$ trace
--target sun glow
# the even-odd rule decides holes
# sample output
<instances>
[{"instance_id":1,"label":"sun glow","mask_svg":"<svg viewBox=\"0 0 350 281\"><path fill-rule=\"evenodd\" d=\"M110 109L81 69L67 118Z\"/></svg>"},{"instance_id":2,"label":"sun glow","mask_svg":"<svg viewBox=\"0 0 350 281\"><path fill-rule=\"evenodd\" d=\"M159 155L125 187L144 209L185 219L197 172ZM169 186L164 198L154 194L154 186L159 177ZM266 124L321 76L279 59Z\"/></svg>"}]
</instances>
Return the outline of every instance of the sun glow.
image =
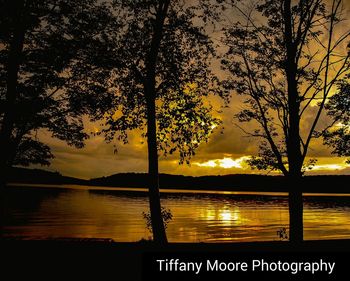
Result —
<instances>
[{"instance_id":1,"label":"sun glow","mask_svg":"<svg viewBox=\"0 0 350 281\"><path fill-rule=\"evenodd\" d=\"M208 160L210 161L199 163L201 162L195 162L194 164L201 167L208 167L212 168L219 167L226 169L234 168L241 169L247 169L247 167L246 160L250 159L250 156L245 156L235 159L234 159L230 157L225 157L222 159Z\"/></svg>"},{"instance_id":2,"label":"sun glow","mask_svg":"<svg viewBox=\"0 0 350 281\"><path fill-rule=\"evenodd\" d=\"M243 156L238 158L234 158L227 154L223 158L219 159L213 159L203 162L193 162L193 165L204 168L223 169L235 169L242 170L246 173L250 173L251 169L247 161L247 160L251 159L251 156ZM320 172L322 173L326 172L337 171L342 171L350 168L350 164L347 163L346 158L336 162L332 158L328 158L324 159L320 158L320 163L313 166L311 170L307 171L307 173Z\"/></svg>"},{"instance_id":3,"label":"sun glow","mask_svg":"<svg viewBox=\"0 0 350 281\"><path fill-rule=\"evenodd\" d=\"M344 163L345 164L326 164L316 165L311 169L314 170L341 170L345 169L350 166L348 165Z\"/></svg>"},{"instance_id":4,"label":"sun glow","mask_svg":"<svg viewBox=\"0 0 350 281\"><path fill-rule=\"evenodd\" d=\"M219 165L224 168L234 168L232 167L238 168L242 168L242 163L244 159L240 159L234 160L230 158L225 158L221 160L219 160L220 164Z\"/></svg>"}]
</instances>

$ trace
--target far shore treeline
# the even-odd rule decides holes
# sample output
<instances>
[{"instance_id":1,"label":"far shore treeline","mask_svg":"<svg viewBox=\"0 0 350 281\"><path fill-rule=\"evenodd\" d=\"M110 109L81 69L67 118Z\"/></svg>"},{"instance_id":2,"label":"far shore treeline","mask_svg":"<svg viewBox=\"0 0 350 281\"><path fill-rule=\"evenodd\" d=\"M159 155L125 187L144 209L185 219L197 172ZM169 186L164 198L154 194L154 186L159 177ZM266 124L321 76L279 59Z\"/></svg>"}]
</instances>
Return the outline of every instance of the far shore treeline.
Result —
<instances>
[{"instance_id":1,"label":"far shore treeline","mask_svg":"<svg viewBox=\"0 0 350 281\"><path fill-rule=\"evenodd\" d=\"M288 192L286 180L284 176L241 174L201 176L196 177L191 176L164 174L160 174L159 180L161 189L166 189L174 188L178 189L238 191L282 192ZM146 188L145 184L147 177L147 173L121 173L103 177L87 180L71 177L64 176L57 172L51 172L38 169L12 168L9 178L12 184L18 183L39 184L66 184L95 186L112 187L123 187ZM320 193L350 193L350 189L343 184L349 180L350 176L342 175L318 175L316 176L304 176L302 185L295 188L300 188L303 192Z\"/></svg>"}]
</instances>

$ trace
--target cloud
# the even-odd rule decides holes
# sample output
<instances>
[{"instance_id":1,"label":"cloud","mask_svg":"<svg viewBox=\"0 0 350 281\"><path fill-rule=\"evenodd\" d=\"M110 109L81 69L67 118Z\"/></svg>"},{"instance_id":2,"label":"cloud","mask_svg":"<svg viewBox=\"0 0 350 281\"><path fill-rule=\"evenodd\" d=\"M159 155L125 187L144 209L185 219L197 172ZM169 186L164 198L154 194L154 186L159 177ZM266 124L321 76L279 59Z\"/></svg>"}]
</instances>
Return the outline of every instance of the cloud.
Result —
<instances>
[{"instance_id":1,"label":"cloud","mask_svg":"<svg viewBox=\"0 0 350 281\"><path fill-rule=\"evenodd\" d=\"M339 175L350 174L350 166L347 162L347 159L343 157L320 157L317 162L315 166L309 171L305 173L310 175L315 174L335 174Z\"/></svg>"}]
</instances>

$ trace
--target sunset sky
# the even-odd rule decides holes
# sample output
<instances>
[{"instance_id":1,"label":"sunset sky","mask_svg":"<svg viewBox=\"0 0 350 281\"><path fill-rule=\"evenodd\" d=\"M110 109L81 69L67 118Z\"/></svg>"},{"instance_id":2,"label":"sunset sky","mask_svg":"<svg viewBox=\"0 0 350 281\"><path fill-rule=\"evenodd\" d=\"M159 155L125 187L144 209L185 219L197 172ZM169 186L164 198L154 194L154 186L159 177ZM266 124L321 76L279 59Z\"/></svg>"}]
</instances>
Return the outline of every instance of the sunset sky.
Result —
<instances>
[{"instance_id":1,"label":"sunset sky","mask_svg":"<svg viewBox=\"0 0 350 281\"><path fill-rule=\"evenodd\" d=\"M147 172L147 147L144 139L140 139L141 131L132 131L129 136L129 143L125 145L120 142L105 143L103 136L91 136L84 149L78 149L67 146L64 142L51 138L48 132L40 131L40 139L49 144L55 157L50 167L44 168L53 171L58 171L64 175L78 177L87 179L95 177L106 176L116 173L129 172ZM246 137L242 131L236 125L238 121L233 118L236 113L243 108L242 98L233 94L230 104L218 117L222 120L224 129L217 127L207 143L202 144L190 164L178 165L178 155L174 154L166 158L160 157L159 165L161 173L179 174L196 176L203 175L214 175L244 173L258 173L267 174L269 171L261 171L251 170L244 161L250 157L257 154L258 140ZM319 160L313 170L309 174L350 174L350 165L346 164L346 158L332 156L329 149L322 144L322 140L314 140L311 145L308 156ZM315 112L318 106L313 106L307 113L301 128L302 133L307 127L307 121ZM87 132L95 132L99 130L99 125L86 121ZM221 105L217 98L211 98L210 102L218 109ZM321 116L320 125L326 125L328 120L326 116ZM349 22L343 22L342 28L350 27ZM254 123L243 126L248 129L254 127ZM226 75L220 72L219 66L214 66L221 75ZM344 1L346 5L350 6L349 1ZM115 144L118 152L114 154ZM349 15L349 7L347 7L347 15ZM213 36L218 37L218 33Z\"/></svg>"},{"instance_id":2,"label":"sunset sky","mask_svg":"<svg viewBox=\"0 0 350 281\"><path fill-rule=\"evenodd\" d=\"M120 142L114 142L107 145L102 136L92 136L86 143L85 149L78 149L67 146L64 142L50 138L50 134L42 132L42 138L47 140L51 147L55 158L47 169L53 171L58 171L64 175L88 179L94 177L107 176L115 173L134 172L147 172L147 147L144 139L140 139L141 131L135 131L130 134L129 143L125 145ZM220 128L216 128L208 143L203 143L198 150L190 165L178 165L178 155L175 154L167 157L160 157L160 172L164 173L190 175L194 176L244 173L258 173L267 174L268 171L251 170L244 160L257 153L257 139L247 138L240 129L234 125L237 121L233 119L233 115L241 105L233 100L230 105L221 116L224 123L223 135ZM311 174L350 174L350 165L346 165L346 158L332 156L329 149L322 145L322 140L314 140L310 150L309 157L319 159ZM87 131L97 130L98 126L88 122ZM114 144L119 152L114 154Z\"/></svg>"}]
</instances>

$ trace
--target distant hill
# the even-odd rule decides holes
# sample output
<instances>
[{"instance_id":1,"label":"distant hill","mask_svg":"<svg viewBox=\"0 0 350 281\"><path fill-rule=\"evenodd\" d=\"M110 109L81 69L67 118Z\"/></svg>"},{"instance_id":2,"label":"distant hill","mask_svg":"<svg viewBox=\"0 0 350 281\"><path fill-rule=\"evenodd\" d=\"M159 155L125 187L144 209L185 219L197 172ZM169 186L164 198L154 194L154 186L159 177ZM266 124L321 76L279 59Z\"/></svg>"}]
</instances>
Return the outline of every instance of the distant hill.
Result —
<instances>
[{"instance_id":1,"label":"distant hill","mask_svg":"<svg viewBox=\"0 0 350 281\"><path fill-rule=\"evenodd\" d=\"M241 174L233 175L211 176L203 176L197 177L178 175L160 174L159 178L160 188L199 189L230 189L234 187L239 187L242 189L251 189L252 187L259 188L263 188L260 184L270 187L277 190L280 182L283 181L283 177L276 177L260 175L239 175ZM104 177L92 179L88 182L92 185L116 187L116 186L125 187L146 187L147 179L147 174L143 173L122 173Z\"/></svg>"},{"instance_id":2,"label":"distant hill","mask_svg":"<svg viewBox=\"0 0 350 281\"><path fill-rule=\"evenodd\" d=\"M160 174L159 180L161 188L192 189L208 190L247 191L287 191L287 185L286 178L282 176L252 175L246 174L241 174L214 176L203 176L197 177L177 175ZM348 185L350 176L307 176L303 178L303 185L302 190L305 192L329 192L350 193L350 189ZM137 173L123 173L99 178L91 179L89 182L90 185L117 187L146 187L147 179L147 174Z\"/></svg>"},{"instance_id":3,"label":"distant hill","mask_svg":"<svg viewBox=\"0 0 350 281\"><path fill-rule=\"evenodd\" d=\"M286 179L282 176L252 175L246 174L242 174L215 176L203 176L197 177L177 175L160 174L160 187L164 189L174 188L179 189L214 190L239 191L268 191L272 192L277 191L287 191L287 184ZM10 174L10 182L25 183L58 184L71 184L113 187L126 187L143 188L147 187L147 174L143 173L123 173L87 180L64 176L57 172L51 172L38 169L13 168ZM307 192L350 193L350 189L349 184L350 176L307 176L303 178L302 191Z\"/></svg>"},{"instance_id":4,"label":"distant hill","mask_svg":"<svg viewBox=\"0 0 350 281\"><path fill-rule=\"evenodd\" d=\"M8 176L9 182L24 183L29 183L52 184L87 184L88 181L72 177L64 176L57 172L52 172L39 169L29 169L25 168L13 167L10 171Z\"/></svg>"}]
</instances>

